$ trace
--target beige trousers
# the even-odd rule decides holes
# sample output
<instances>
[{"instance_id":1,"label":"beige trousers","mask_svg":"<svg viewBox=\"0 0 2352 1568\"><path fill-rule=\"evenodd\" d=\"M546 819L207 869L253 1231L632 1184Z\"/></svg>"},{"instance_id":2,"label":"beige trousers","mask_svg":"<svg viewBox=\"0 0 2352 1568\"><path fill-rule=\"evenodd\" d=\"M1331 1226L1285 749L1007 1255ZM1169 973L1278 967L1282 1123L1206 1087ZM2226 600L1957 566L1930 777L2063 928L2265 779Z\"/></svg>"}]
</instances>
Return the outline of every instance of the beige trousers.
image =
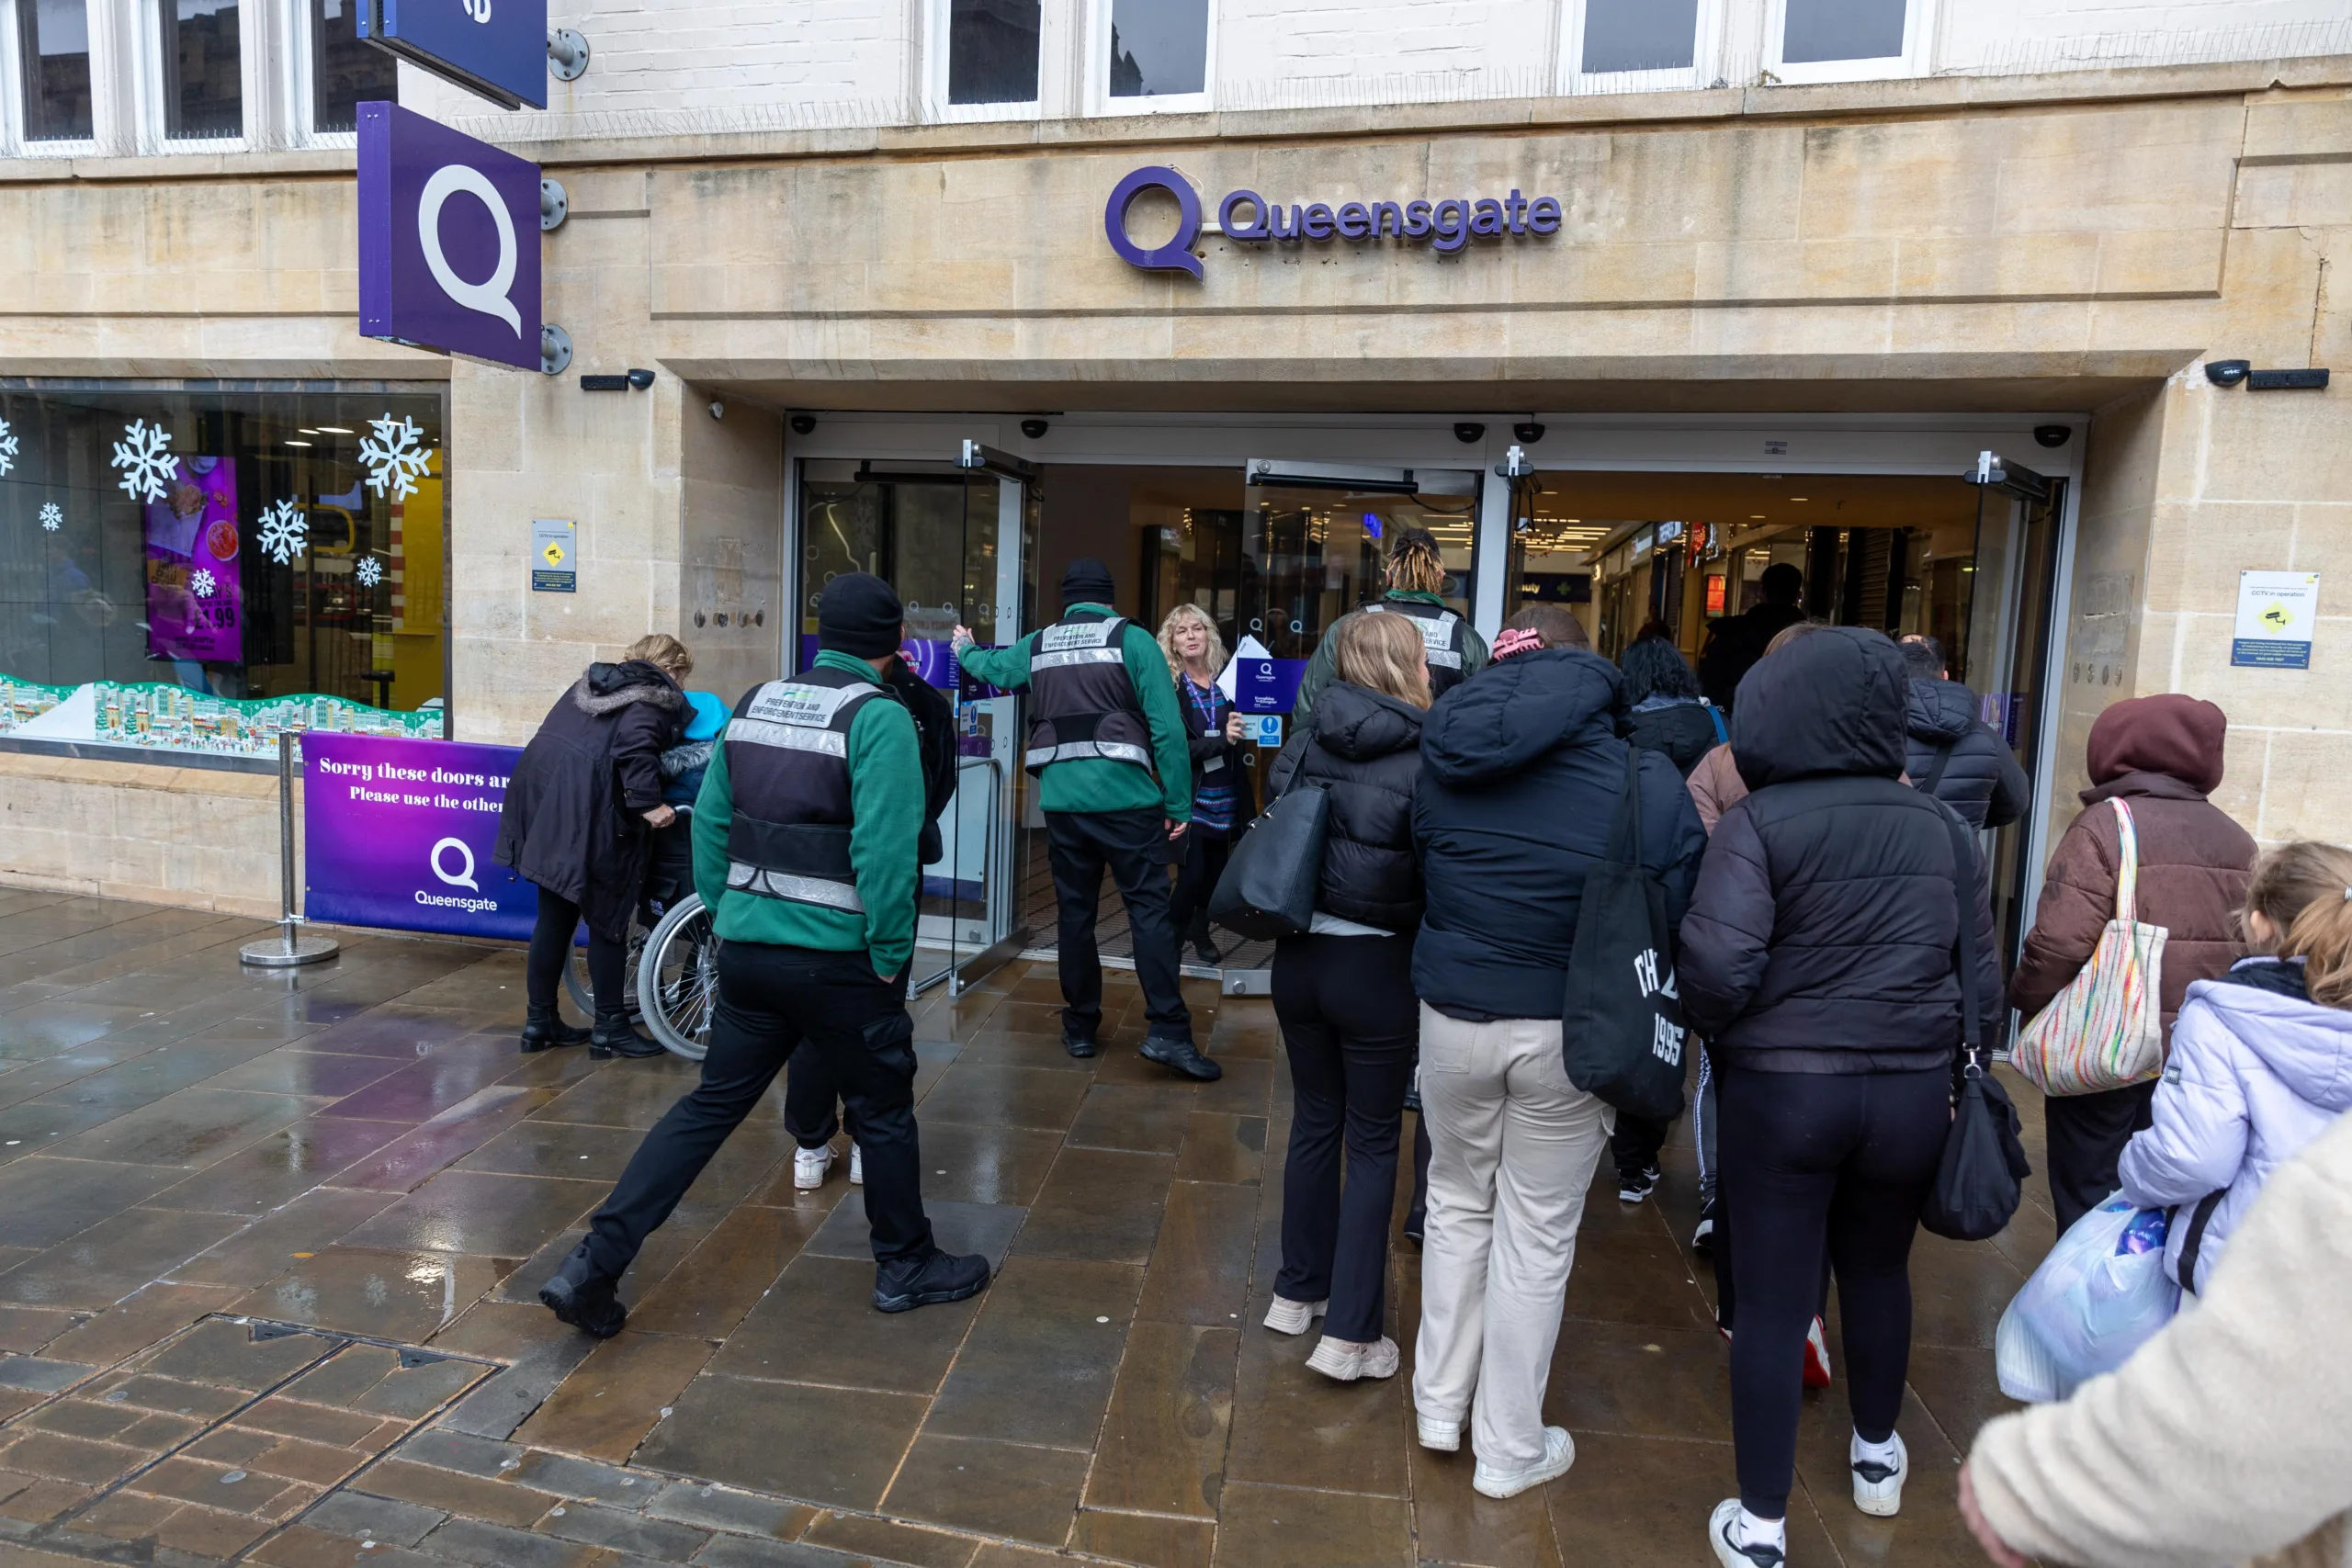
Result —
<instances>
[{"instance_id":1,"label":"beige trousers","mask_svg":"<svg viewBox=\"0 0 2352 1568\"><path fill-rule=\"evenodd\" d=\"M1420 1095L1431 1144L1414 1397L1419 1417L1438 1425L1471 1423L1471 1447L1481 1462L1511 1470L1540 1462L1545 1453L1542 1405L1586 1193L1614 1122L1614 1111L1568 1083L1561 1059L1562 1026L1557 1020L1506 1020L1474 1024L1449 1018L1422 1003L1420 1010Z\"/></svg>"}]
</instances>

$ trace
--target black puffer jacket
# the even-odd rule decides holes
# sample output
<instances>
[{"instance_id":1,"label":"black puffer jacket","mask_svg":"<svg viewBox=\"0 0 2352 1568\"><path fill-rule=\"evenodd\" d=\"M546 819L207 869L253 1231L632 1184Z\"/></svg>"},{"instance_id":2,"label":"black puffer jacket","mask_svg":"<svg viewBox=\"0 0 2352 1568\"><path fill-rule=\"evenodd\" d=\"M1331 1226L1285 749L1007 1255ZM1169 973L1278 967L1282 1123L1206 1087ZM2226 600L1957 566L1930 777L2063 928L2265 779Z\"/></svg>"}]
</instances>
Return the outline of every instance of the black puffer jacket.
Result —
<instances>
[{"instance_id":1,"label":"black puffer jacket","mask_svg":"<svg viewBox=\"0 0 2352 1568\"><path fill-rule=\"evenodd\" d=\"M1703 703L1694 700L1660 703L1627 711L1620 720L1621 734L1634 745L1665 755L1686 779L1702 758L1726 738L1717 732L1717 710Z\"/></svg>"},{"instance_id":2,"label":"black puffer jacket","mask_svg":"<svg viewBox=\"0 0 2352 1568\"><path fill-rule=\"evenodd\" d=\"M1679 975L1687 1019L1733 1066L1768 1071L1847 1074L1905 1071L1950 1065L1962 1035L1962 994L1956 971L1959 922L1951 808L1903 784L1905 672L1895 646L1875 631L1838 626L1816 632L1758 663L1742 683L1733 719L1732 752L1752 793L1724 813L1713 832L1684 927ZM2007 1021L1984 872L1973 846L1964 875L1975 916L1980 1018L1987 1048L1997 1043Z\"/></svg>"},{"instance_id":3,"label":"black puffer jacket","mask_svg":"<svg viewBox=\"0 0 2352 1568\"><path fill-rule=\"evenodd\" d=\"M1276 797L1299 782L1321 785L1329 792L1329 812L1317 908L1328 914L1402 935L1412 931L1421 921L1424 900L1421 872L1413 846L1412 809L1424 716L1419 708L1351 682L1335 681L1320 694L1310 722L1278 756L1270 775L1270 790Z\"/></svg>"},{"instance_id":4,"label":"black puffer jacket","mask_svg":"<svg viewBox=\"0 0 2352 1568\"><path fill-rule=\"evenodd\" d=\"M1620 674L1611 663L1582 649L1556 649L1526 652L1490 666L1441 700L1425 721L1413 822L1428 892L1427 911L1412 964L1417 993L1439 1011L1464 1020L1559 1017L1586 873L1605 852L1626 772L1627 744L1614 734ZM1671 762L1645 752L1639 759L1642 862L1665 878L1670 921L1681 919L1706 839L1689 795Z\"/></svg>"},{"instance_id":5,"label":"black puffer jacket","mask_svg":"<svg viewBox=\"0 0 2352 1568\"><path fill-rule=\"evenodd\" d=\"M1964 684L1953 681L1913 679L1907 687L1905 716L1906 748L1905 771L1916 787L1926 787L1939 749L1949 744L1952 750L1934 793L1974 828L2001 828L2020 818L2028 804L2029 785L2025 773L2007 742L1978 718L1979 705L1975 694Z\"/></svg>"},{"instance_id":6,"label":"black puffer jacket","mask_svg":"<svg viewBox=\"0 0 2352 1568\"><path fill-rule=\"evenodd\" d=\"M632 910L640 897L650 852L644 813L662 806L659 756L684 738L684 694L664 671L650 662L632 660L619 664L596 663L553 705L524 752L506 792L493 857L528 880L580 905L585 923L601 935L624 940Z\"/></svg>"}]
</instances>

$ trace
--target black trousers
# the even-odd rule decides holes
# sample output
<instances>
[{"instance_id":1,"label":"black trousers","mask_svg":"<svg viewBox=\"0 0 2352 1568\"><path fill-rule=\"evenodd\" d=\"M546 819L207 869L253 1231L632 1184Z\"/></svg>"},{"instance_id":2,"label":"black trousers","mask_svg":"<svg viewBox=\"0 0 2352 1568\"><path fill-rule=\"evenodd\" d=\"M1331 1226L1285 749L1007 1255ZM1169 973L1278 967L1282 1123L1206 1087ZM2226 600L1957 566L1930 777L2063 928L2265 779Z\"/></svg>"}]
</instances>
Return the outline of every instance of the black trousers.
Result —
<instances>
[{"instance_id":1,"label":"black trousers","mask_svg":"<svg viewBox=\"0 0 2352 1568\"><path fill-rule=\"evenodd\" d=\"M1170 926L1180 944L1194 931L1196 922L1204 922L1206 907L1229 857L1231 843L1227 837L1204 833L1196 828L1189 828L1181 841L1182 853L1170 902Z\"/></svg>"},{"instance_id":2,"label":"black trousers","mask_svg":"<svg viewBox=\"0 0 2352 1568\"><path fill-rule=\"evenodd\" d=\"M2120 1156L2134 1133L2152 1125L2152 1102L2155 1079L2109 1091L2044 1100L2048 1173L2058 1230L2062 1235L2085 1214L2117 1190Z\"/></svg>"},{"instance_id":3,"label":"black trousers","mask_svg":"<svg viewBox=\"0 0 2352 1568\"><path fill-rule=\"evenodd\" d=\"M1275 1282L1276 1293L1294 1301L1329 1301L1324 1331L1333 1338L1363 1344L1382 1337L1389 1226L1396 1192L1401 1119L1418 1043L1418 1005L1411 984L1412 937L1303 936L1282 939L1272 963L1272 998L1293 1075L1294 1113L1283 1178L1283 1263Z\"/></svg>"},{"instance_id":4,"label":"black trousers","mask_svg":"<svg viewBox=\"0 0 2352 1568\"><path fill-rule=\"evenodd\" d=\"M526 954L526 999L533 1008L555 1006L565 964L569 964L581 918L579 905L539 886L535 924ZM624 1010L626 947L591 930L586 950L593 992L599 1013L619 1012Z\"/></svg>"},{"instance_id":5,"label":"black trousers","mask_svg":"<svg viewBox=\"0 0 2352 1568\"><path fill-rule=\"evenodd\" d=\"M1803 1345L1818 1305L1824 1250L1836 1268L1849 1401L1855 1429L1866 1441L1883 1442L1894 1429L1905 1382L1912 1326L1908 1256L1950 1122L1951 1073L1944 1066L1911 1073L1846 1075L1760 1072L1733 1066L1721 1074L1723 1195L1733 1220L1729 1243L1740 1311L1730 1358L1736 1455L1743 1506L1762 1518L1784 1517L1792 1484L1800 1411Z\"/></svg>"},{"instance_id":6,"label":"black trousers","mask_svg":"<svg viewBox=\"0 0 2352 1568\"><path fill-rule=\"evenodd\" d=\"M1654 1121L1620 1111L1611 1142L1612 1156L1621 1178L1632 1176L1657 1167L1664 1144L1672 1127L1671 1121Z\"/></svg>"},{"instance_id":7,"label":"black trousers","mask_svg":"<svg viewBox=\"0 0 2352 1568\"><path fill-rule=\"evenodd\" d=\"M662 1224L720 1145L758 1103L786 1060L804 1041L818 1051L848 1106L865 1160L864 1199L876 1262L928 1256L934 1247L920 1190L920 1156L912 1095L915 1058L902 985L876 977L865 952L826 952L731 941L719 948L718 998L699 1085L674 1104L639 1145L613 1192L591 1221L588 1245L598 1269L618 1279L652 1231Z\"/></svg>"},{"instance_id":8,"label":"black trousers","mask_svg":"<svg viewBox=\"0 0 2352 1568\"><path fill-rule=\"evenodd\" d=\"M823 1053L806 1039L791 1053L786 1070L786 1084L784 1115L785 1128L801 1148L811 1149L829 1143L842 1126L836 1111L839 1091Z\"/></svg>"},{"instance_id":9,"label":"black trousers","mask_svg":"<svg viewBox=\"0 0 2352 1568\"><path fill-rule=\"evenodd\" d=\"M1058 910L1058 970L1065 1001L1064 1026L1072 1034L1094 1039L1102 1019L1102 976L1095 933L1102 876L1107 865L1128 915L1136 975L1145 998L1149 1034L1161 1039L1191 1039L1191 1016L1181 991L1177 933L1170 919L1169 857L1170 847L1162 818L1156 809L1105 813L1046 812L1049 858Z\"/></svg>"}]
</instances>

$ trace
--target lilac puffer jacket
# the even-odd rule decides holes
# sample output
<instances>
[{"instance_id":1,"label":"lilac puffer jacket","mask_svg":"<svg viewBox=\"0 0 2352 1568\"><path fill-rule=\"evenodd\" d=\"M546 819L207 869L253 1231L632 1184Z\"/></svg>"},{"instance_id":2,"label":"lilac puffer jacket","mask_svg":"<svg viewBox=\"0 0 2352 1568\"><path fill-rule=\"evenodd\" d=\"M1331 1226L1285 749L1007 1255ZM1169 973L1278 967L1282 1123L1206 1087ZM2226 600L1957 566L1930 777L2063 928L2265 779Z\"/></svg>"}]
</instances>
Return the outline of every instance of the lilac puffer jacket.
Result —
<instances>
[{"instance_id":1,"label":"lilac puffer jacket","mask_svg":"<svg viewBox=\"0 0 2352 1568\"><path fill-rule=\"evenodd\" d=\"M2172 1033L2170 1056L2153 1101L2153 1125L2132 1137L2119 1163L2120 1186L2126 1198L2143 1208L2178 1208L2166 1240L2166 1271L2191 1292L2209 1279L2227 1239L2275 1168L2294 1156L2352 1105L2352 1012L2306 1000L2300 964L2256 956L2239 961L2223 980L2192 983ZM2185 1270L2182 1258L2193 1245L2193 1264Z\"/></svg>"}]
</instances>

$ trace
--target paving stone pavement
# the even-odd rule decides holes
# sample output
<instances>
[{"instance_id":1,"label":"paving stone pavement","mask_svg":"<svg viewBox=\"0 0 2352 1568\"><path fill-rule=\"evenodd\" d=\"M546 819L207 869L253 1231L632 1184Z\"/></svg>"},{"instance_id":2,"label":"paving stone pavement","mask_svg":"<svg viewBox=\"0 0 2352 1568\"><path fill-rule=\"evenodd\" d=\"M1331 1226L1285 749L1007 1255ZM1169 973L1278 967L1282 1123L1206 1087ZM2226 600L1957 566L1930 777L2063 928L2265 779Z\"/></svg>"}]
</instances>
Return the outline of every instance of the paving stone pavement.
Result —
<instances>
[{"instance_id":1,"label":"paving stone pavement","mask_svg":"<svg viewBox=\"0 0 2352 1568\"><path fill-rule=\"evenodd\" d=\"M240 972L235 949L261 927L232 917L0 888L0 1564L83 1562L619 1568L644 1563L1019 1568L1094 1562L1170 1568L1352 1564L1683 1564L1704 1560L1703 1518L1733 1487L1725 1349L1712 1325L1712 1276L1683 1245L1696 1213L1694 1165L1679 1129L1657 1200L1621 1206L1605 1164L1588 1205L1547 1404L1579 1452L1561 1482L1502 1504L1471 1492L1469 1456L1430 1455L1411 1443L1409 1377L1419 1254L1398 1239L1388 1312L1408 1371L1388 1382L1337 1386L1303 1369L1310 1346L1260 1325L1277 1263L1288 1088L1270 1005L1187 983L1201 1038L1227 1069L1217 1085L1178 1083L1135 1054L1145 1026L1132 976L1107 976L1105 1054L1081 1064L1059 1048L1052 967L1013 964L958 1001L935 991L916 1005L926 1196L943 1243L994 1258L1001 1273L978 1300L889 1318L871 1311L865 1219L840 1165L819 1191L795 1190L778 1090L712 1164L623 1283L630 1326L601 1346L560 1325L532 1298L648 1127L693 1080L690 1064L515 1052L523 986L518 952L348 931L334 962L287 975ZM1977 1562L1952 1503L1957 1460L1999 1398L1990 1348L1996 1316L2052 1236L2040 1179L2018 1224L1990 1245L1919 1242L1912 1389L1901 1424L1917 1467L1900 1519L1864 1519L1846 1500L1843 1399L1808 1394L1791 1526L1792 1564ZM2012 1078L2039 1158L2039 1104Z\"/></svg>"}]
</instances>

